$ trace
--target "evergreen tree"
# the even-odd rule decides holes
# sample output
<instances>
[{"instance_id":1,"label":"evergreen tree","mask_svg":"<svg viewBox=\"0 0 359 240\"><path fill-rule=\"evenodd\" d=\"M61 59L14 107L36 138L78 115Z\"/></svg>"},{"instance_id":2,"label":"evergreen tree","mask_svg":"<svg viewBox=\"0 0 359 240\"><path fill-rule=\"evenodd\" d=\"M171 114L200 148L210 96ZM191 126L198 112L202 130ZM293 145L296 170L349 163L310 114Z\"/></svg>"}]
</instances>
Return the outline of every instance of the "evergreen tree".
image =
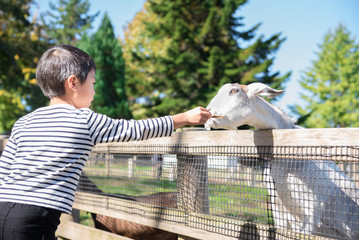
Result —
<instances>
[{"instance_id":1,"label":"evergreen tree","mask_svg":"<svg viewBox=\"0 0 359 240\"><path fill-rule=\"evenodd\" d=\"M78 46L92 56L96 64L96 81L95 88L96 94L92 103L92 108L96 111L107 115L113 118L131 118L131 114L128 107L127 98L125 90L124 65L124 60L122 56L122 49L114 34L113 27L110 20L106 14L105 14L98 30L93 36L85 37L80 41Z\"/></svg>"},{"instance_id":2,"label":"evergreen tree","mask_svg":"<svg viewBox=\"0 0 359 240\"><path fill-rule=\"evenodd\" d=\"M303 116L307 115L304 126L313 128L330 127L359 127L359 46L351 36L349 30L343 25L339 25L334 32L329 32L325 35L323 43L320 46L320 50L317 54L318 59L313 61L312 65L303 75L300 81L301 86L306 90L300 97L306 102L306 106L303 108L298 105L293 106L293 110L298 114Z\"/></svg>"},{"instance_id":3,"label":"evergreen tree","mask_svg":"<svg viewBox=\"0 0 359 240\"><path fill-rule=\"evenodd\" d=\"M129 91L135 95L137 89L141 89L145 86L149 97L143 106L139 106L146 111L135 110L146 116L153 116L179 112L197 105L207 105L210 99L224 83L235 82L246 84L257 81L279 87L288 78L289 74L280 77L278 72L271 73L270 68L273 62L273 55L284 40L278 33L266 39L262 36L256 39L254 37L259 24L246 31L239 31L243 26L242 17L237 16L236 10L247 2L243 0L175 0L171 1L159 0L150 0L144 11L148 18L144 17L142 23L134 23L144 26L142 32L145 37L138 45L126 50L131 52L126 54L130 59L132 65L138 68L131 70L127 83ZM135 37L130 37L131 33L127 33L124 46L133 41L137 41ZM245 41L255 40L253 44L245 47L241 46ZM156 48L159 46L158 42L164 43L161 50L157 49L146 49L152 46ZM130 25L128 29L138 33L139 29L133 29ZM156 21L147 21L153 17ZM137 97L144 93L139 91Z\"/></svg>"},{"instance_id":4,"label":"evergreen tree","mask_svg":"<svg viewBox=\"0 0 359 240\"><path fill-rule=\"evenodd\" d=\"M82 37L91 27L91 25L95 18L98 16L99 12L93 15L88 14L90 6L89 0L59 0L57 5L51 2L49 3L50 9L53 11L49 11L44 15L42 15L42 22L46 27L46 31L50 39L53 44L66 44L75 45L76 41Z\"/></svg>"}]
</instances>

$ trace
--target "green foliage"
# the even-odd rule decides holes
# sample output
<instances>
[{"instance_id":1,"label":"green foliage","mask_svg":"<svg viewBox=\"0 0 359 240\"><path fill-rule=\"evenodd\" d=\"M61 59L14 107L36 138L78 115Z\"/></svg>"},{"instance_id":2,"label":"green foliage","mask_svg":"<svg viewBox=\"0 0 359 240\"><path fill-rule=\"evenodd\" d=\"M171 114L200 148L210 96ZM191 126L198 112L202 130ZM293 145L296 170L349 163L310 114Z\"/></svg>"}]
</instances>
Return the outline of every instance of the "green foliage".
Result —
<instances>
[{"instance_id":1,"label":"green foliage","mask_svg":"<svg viewBox=\"0 0 359 240\"><path fill-rule=\"evenodd\" d=\"M21 103L21 100L19 95L15 93L11 93L3 90L0 90L0 133L2 133L9 132L15 122L24 112L24 107Z\"/></svg>"},{"instance_id":2,"label":"green foliage","mask_svg":"<svg viewBox=\"0 0 359 240\"><path fill-rule=\"evenodd\" d=\"M25 50L23 48L28 37L28 32L31 27L31 23L26 18L29 14L29 10L32 0L20 2L16 1L0 1L0 63L0 89L8 90L18 85L17 78L22 77L21 69L17 61L23 54Z\"/></svg>"},{"instance_id":3,"label":"green foliage","mask_svg":"<svg viewBox=\"0 0 359 240\"><path fill-rule=\"evenodd\" d=\"M46 43L40 41L42 29L35 22L35 17L32 23L28 20L30 7L33 2L32 0L24 1L0 1L0 93L0 132L5 131L9 131L17 118L26 112L25 109L30 110L46 102L46 98L41 94L39 89L36 85L34 70L38 59L39 52L41 52L47 47Z\"/></svg>"},{"instance_id":4,"label":"green foliage","mask_svg":"<svg viewBox=\"0 0 359 240\"><path fill-rule=\"evenodd\" d=\"M15 85L13 80L9 76L17 76L21 75L21 68L17 65L16 60L16 55L20 50L17 45L21 43L22 36L21 35L30 24L30 23L25 17L29 10L29 4L31 1L24 5L17 3L1 1L0 4L0 37L1 35L0 42L0 89L8 90Z\"/></svg>"},{"instance_id":5,"label":"green foliage","mask_svg":"<svg viewBox=\"0 0 359 240\"><path fill-rule=\"evenodd\" d=\"M82 38L78 45L81 49L89 53L93 57L96 64L96 81L95 88L96 94L92 103L92 108L97 112L105 114L113 118L131 118L131 114L128 107L127 98L125 90L124 65L124 60L122 56L122 49L114 35L113 28L109 18L106 13L97 32L92 36Z\"/></svg>"},{"instance_id":6,"label":"green foliage","mask_svg":"<svg viewBox=\"0 0 359 240\"><path fill-rule=\"evenodd\" d=\"M144 17L143 22L146 28L141 31L147 38L140 43L135 37L126 39L125 45L131 45L126 54L135 68L131 68L127 78L127 86L132 97L148 96L144 104L134 105L140 117L144 117L177 113L198 105L206 106L216 92L224 83L235 82L246 84L257 81L280 87L290 74L281 77L278 72L271 73L270 68L273 62L274 54L284 40L278 33L266 39L262 36L256 39L254 37L259 24L246 31L239 31L243 28L242 17L237 16L237 9L247 2L243 0L214 1L210 0L175 0L171 1L157 0L150 0L148 5L145 9L148 18ZM255 40L253 44L245 47L241 46L244 42ZM162 53L157 49L159 40L162 44ZM139 30L135 28L128 29L134 32ZM147 21L154 17L155 21ZM137 42L132 46L131 42Z\"/></svg>"},{"instance_id":7,"label":"green foliage","mask_svg":"<svg viewBox=\"0 0 359 240\"><path fill-rule=\"evenodd\" d=\"M306 117L304 126L313 128L330 127L359 127L359 46L351 36L349 30L343 25L339 25L334 32L329 32L325 35L323 43L320 46L320 50L317 54L318 59L314 61L312 65L303 75L300 81L301 86L307 91L300 97L306 102L306 106L303 108L298 105L293 106L294 112Z\"/></svg>"},{"instance_id":8,"label":"green foliage","mask_svg":"<svg viewBox=\"0 0 359 240\"><path fill-rule=\"evenodd\" d=\"M91 27L91 25L95 18L98 16L99 12L93 15L88 14L90 6L89 0L59 0L57 5L51 2L50 3L50 9L53 11L49 11L44 15L42 15L42 21L46 28L45 27L46 32L52 43L59 44L66 44L75 45L78 39L80 39Z\"/></svg>"}]
</instances>

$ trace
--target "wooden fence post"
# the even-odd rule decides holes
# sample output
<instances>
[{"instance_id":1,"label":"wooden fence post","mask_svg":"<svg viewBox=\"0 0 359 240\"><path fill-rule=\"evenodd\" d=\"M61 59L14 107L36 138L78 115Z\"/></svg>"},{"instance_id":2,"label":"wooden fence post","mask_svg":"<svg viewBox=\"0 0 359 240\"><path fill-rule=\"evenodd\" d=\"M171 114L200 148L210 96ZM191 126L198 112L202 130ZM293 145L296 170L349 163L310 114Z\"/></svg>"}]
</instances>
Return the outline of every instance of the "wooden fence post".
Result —
<instances>
[{"instance_id":1,"label":"wooden fence post","mask_svg":"<svg viewBox=\"0 0 359 240\"><path fill-rule=\"evenodd\" d=\"M180 208L186 211L192 212L205 213L209 213L209 201L208 178L208 165L207 156L183 155L178 155L178 181L177 185L178 189L178 204Z\"/></svg>"},{"instance_id":2,"label":"wooden fence post","mask_svg":"<svg viewBox=\"0 0 359 240\"><path fill-rule=\"evenodd\" d=\"M106 176L108 177L110 176L111 166L111 157L110 148L108 145L107 148L105 155L105 162L106 172Z\"/></svg>"},{"instance_id":3,"label":"wooden fence post","mask_svg":"<svg viewBox=\"0 0 359 240\"><path fill-rule=\"evenodd\" d=\"M209 201L208 178L208 160L206 155L186 154L187 150L182 148L180 152L186 153L184 154L177 154L177 185L178 193L177 200L179 208L185 210L186 212L209 213ZM187 132L194 131L205 131L205 128L185 128L181 130Z\"/></svg>"},{"instance_id":4,"label":"wooden fence post","mask_svg":"<svg viewBox=\"0 0 359 240\"><path fill-rule=\"evenodd\" d=\"M208 178L208 163L207 156L185 155L177 155L178 165L177 169L178 173L177 180L177 187L178 191L177 200L178 208L183 210L187 213L192 212L209 214L209 201ZM179 239L190 240L194 240L194 238L183 236L179 236Z\"/></svg>"},{"instance_id":5,"label":"wooden fence post","mask_svg":"<svg viewBox=\"0 0 359 240\"><path fill-rule=\"evenodd\" d=\"M153 165L152 170L153 176L156 180L160 180L162 178L163 168L163 156L160 154L152 154L151 159L151 161Z\"/></svg>"},{"instance_id":6,"label":"wooden fence post","mask_svg":"<svg viewBox=\"0 0 359 240\"><path fill-rule=\"evenodd\" d=\"M128 161L128 178L131 179L134 175L134 169L136 165L137 157L135 154L134 156L129 158Z\"/></svg>"}]
</instances>

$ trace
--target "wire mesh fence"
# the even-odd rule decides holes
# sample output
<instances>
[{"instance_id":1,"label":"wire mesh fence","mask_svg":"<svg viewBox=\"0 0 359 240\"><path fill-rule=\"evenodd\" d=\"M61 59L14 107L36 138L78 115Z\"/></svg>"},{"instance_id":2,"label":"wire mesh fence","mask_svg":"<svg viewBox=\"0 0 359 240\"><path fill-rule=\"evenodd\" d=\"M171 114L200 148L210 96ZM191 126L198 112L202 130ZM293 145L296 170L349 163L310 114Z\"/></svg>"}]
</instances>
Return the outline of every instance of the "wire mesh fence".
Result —
<instances>
[{"instance_id":1,"label":"wire mesh fence","mask_svg":"<svg viewBox=\"0 0 359 240\"><path fill-rule=\"evenodd\" d=\"M77 204L91 204L122 213L188 227L204 230L208 232L239 239L312 239L316 236L338 239L359 239L359 146L197 146L169 145L135 145L117 146L103 145L96 148L91 154L83 173L76 199ZM101 223L106 224L106 216Z\"/></svg>"}]
</instances>

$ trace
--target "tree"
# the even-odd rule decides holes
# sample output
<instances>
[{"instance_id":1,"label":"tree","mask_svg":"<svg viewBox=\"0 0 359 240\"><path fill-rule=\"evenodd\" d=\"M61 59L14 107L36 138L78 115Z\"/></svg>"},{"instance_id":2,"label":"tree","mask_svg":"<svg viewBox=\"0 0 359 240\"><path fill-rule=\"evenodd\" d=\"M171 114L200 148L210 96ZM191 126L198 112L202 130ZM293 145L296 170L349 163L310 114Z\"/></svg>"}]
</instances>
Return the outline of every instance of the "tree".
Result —
<instances>
[{"instance_id":1,"label":"tree","mask_svg":"<svg viewBox=\"0 0 359 240\"><path fill-rule=\"evenodd\" d=\"M91 24L98 15L100 13L98 12L93 15L88 14L90 6L89 0L59 0L57 6L51 2L49 4L52 11L48 11L46 14L42 15L42 22L46 28L45 30L49 36L51 40L50 41L55 44L69 44L73 45L91 28Z\"/></svg>"},{"instance_id":2,"label":"tree","mask_svg":"<svg viewBox=\"0 0 359 240\"><path fill-rule=\"evenodd\" d=\"M0 132L9 131L18 117L31 110L35 105L37 106L46 102L46 98L40 94L40 89L36 86L35 73L34 75L35 68L38 58L38 54L44 50L47 46L40 39L41 28L36 23L36 18L31 23L29 20L29 10L33 0L28 0L26 1L0 1L0 63Z\"/></svg>"},{"instance_id":3,"label":"tree","mask_svg":"<svg viewBox=\"0 0 359 240\"><path fill-rule=\"evenodd\" d=\"M110 20L106 14L105 14L98 30L93 36L83 38L78 45L81 49L89 53L93 57L96 64L96 81L95 88L96 94L92 103L92 108L96 111L107 115L114 118L128 118L132 117L128 107L127 98L125 90L124 64L124 60L122 56L122 49L114 34L113 28Z\"/></svg>"},{"instance_id":4,"label":"tree","mask_svg":"<svg viewBox=\"0 0 359 240\"><path fill-rule=\"evenodd\" d=\"M312 66L305 72L300 80L300 84L306 91L300 96L305 102L307 106L303 107L296 105L292 107L293 111L302 116L307 116L303 126L316 128L327 127L359 127L359 120L359 46L352 37L348 29L343 25L339 24L337 28L333 32L329 32L325 35L323 43L319 46L320 50L317 54L317 60L313 61Z\"/></svg>"},{"instance_id":5,"label":"tree","mask_svg":"<svg viewBox=\"0 0 359 240\"><path fill-rule=\"evenodd\" d=\"M149 22L158 23L159 19L155 14L149 11L149 2L145 2L143 10L137 13L133 20L127 24L127 30L124 31L125 37L121 43L123 50L123 56L125 60L126 68L126 90L130 104L131 110L135 117L136 118L142 118L145 116L152 116L148 113L147 104L143 104L140 102L148 102L159 94L155 89L153 76L159 67L161 67L151 60L158 57L164 57L170 42L169 38L164 38L156 39L150 36L153 34L146 27L145 22Z\"/></svg>"},{"instance_id":6,"label":"tree","mask_svg":"<svg viewBox=\"0 0 359 240\"><path fill-rule=\"evenodd\" d=\"M130 95L137 98L143 96L147 97L143 104L134 104L135 110L139 117L155 116L176 113L197 105L207 105L210 99L224 83L235 82L245 84L255 81L270 84L274 87L280 87L290 74L280 77L279 72L271 73L270 68L273 62L274 54L284 40L279 34L275 34L266 40L263 35L256 39L254 37L259 24L246 31L238 31L243 27L242 18L236 15L236 10L247 1L241 0L213 1L209 0L176 0L172 1L156 0L150 0L145 5L143 11L137 14L134 20L128 27L123 45L129 69L126 85ZM242 47L243 42L256 40L252 45Z\"/></svg>"},{"instance_id":7,"label":"tree","mask_svg":"<svg viewBox=\"0 0 359 240\"><path fill-rule=\"evenodd\" d=\"M17 63L17 61L22 56L24 43L23 42L28 36L29 29L31 24L27 18L31 2L33 1L30 0L21 2L13 1L1 1L0 5L0 58L1 62L0 67L0 88L8 90L18 84L13 79L13 77L21 76L21 69Z\"/></svg>"}]
</instances>

